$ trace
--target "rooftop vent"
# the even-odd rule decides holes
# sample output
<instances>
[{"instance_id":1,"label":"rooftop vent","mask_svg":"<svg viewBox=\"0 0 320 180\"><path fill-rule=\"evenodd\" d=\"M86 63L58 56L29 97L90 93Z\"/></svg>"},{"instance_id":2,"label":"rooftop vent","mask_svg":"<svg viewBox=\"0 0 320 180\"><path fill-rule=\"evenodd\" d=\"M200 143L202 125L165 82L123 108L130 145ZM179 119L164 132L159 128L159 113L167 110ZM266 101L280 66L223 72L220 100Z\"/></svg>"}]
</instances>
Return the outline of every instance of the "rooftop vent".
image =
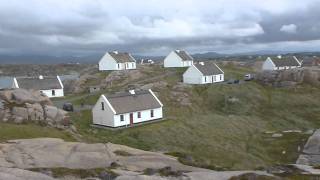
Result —
<instances>
[{"instance_id":1,"label":"rooftop vent","mask_svg":"<svg viewBox=\"0 0 320 180\"><path fill-rule=\"evenodd\" d=\"M40 74L39 79L43 79L43 76L41 75Z\"/></svg>"}]
</instances>

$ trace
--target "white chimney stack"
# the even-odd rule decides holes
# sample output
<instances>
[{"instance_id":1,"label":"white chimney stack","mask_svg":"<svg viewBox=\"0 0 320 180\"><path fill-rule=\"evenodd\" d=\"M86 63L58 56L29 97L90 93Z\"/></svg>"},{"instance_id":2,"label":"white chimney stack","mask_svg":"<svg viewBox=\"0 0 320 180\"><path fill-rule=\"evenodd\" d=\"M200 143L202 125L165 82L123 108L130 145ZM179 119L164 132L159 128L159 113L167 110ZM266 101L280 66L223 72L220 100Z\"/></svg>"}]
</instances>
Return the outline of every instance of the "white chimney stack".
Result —
<instances>
[{"instance_id":1,"label":"white chimney stack","mask_svg":"<svg viewBox=\"0 0 320 180\"><path fill-rule=\"evenodd\" d=\"M43 79L43 76L41 75L40 74L39 79Z\"/></svg>"},{"instance_id":2,"label":"white chimney stack","mask_svg":"<svg viewBox=\"0 0 320 180\"><path fill-rule=\"evenodd\" d=\"M178 49L175 51L179 53L181 51Z\"/></svg>"},{"instance_id":3,"label":"white chimney stack","mask_svg":"<svg viewBox=\"0 0 320 180\"><path fill-rule=\"evenodd\" d=\"M204 65L204 62L199 62L200 65Z\"/></svg>"},{"instance_id":4,"label":"white chimney stack","mask_svg":"<svg viewBox=\"0 0 320 180\"><path fill-rule=\"evenodd\" d=\"M129 93L133 95L135 94L135 90L129 90Z\"/></svg>"},{"instance_id":5,"label":"white chimney stack","mask_svg":"<svg viewBox=\"0 0 320 180\"><path fill-rule=\"evenodd\" d=\"M118 51L112 51L116 54L118 54Z\"/></svg>"},{"instance_id":6,"label":"white chimney stack","mask_svg":"<svg viewBox=\"0 0 320 180\"><path fill-rule=\"evenodd\" d=\"M280 59L283 57L280 55L278 55L277 58Z\"/></svg>"}]
</instances>

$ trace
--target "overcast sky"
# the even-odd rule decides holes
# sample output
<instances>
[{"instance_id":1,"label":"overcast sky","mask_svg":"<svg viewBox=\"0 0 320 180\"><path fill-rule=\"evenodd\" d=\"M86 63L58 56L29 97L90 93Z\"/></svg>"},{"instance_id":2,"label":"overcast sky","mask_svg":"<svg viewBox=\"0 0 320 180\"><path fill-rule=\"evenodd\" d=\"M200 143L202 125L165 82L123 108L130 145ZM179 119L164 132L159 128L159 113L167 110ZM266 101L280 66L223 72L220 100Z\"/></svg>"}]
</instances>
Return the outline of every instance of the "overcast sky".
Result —
<instances>
[{"instance_id":1,"label":"overcast sky","mask_svg":"<svg viewBox=\"0 0 320 180\"><path fill-rule=\"evenodd\" d=\"M83 55L113 50L128 51L135 54L154 55L164 55L173 49L186 49L192 53L212 51L223 53L243 52L265 50L316 51L320 48L320 0L178 0L68 0L0 0L0 53L21 54L37 54L60 55L66 54Z\"/></svg>"}]
</instances>

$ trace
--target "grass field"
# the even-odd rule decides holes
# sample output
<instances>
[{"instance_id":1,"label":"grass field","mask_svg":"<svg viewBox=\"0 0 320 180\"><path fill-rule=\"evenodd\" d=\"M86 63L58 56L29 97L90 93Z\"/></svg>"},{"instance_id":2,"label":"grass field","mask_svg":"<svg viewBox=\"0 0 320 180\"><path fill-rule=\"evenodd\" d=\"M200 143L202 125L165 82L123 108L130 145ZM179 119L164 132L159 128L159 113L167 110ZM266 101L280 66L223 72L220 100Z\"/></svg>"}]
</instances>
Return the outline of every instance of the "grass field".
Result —
<instances>
[{"instance_id":1,"label":"grass field","mask_svg":"<svg viewBox=\"0 0 320 180\"><path fill-rule=\"evenodd\" d=\"M175 70L177 74L161 79L169 84L163 88L154 88L158 92L164 105L164 113L167 121L144 125L132 128L117 130L99 129L91 128L91 111L85 111L71 115L75 124L87 142L113 142L147 150L167 152L181 156L180 160L187 164L216 169L258 169L278 163L294 163L299 153L297 147L303 145L309 135L301 133L287 133L278 138L272 138L266 131L280 132L286 130L296 129L304 131L318 128L320 124L320 93L319 88L306 85L302 85L295 88L285 89L266 87L254 82L249 82L237 85L220 84L186 87L181 91L187 95L193 105L187 106L182 106L171 93L176 85L181 79L183 71ZM238 78L251 71L250 69L228 66L223 69L228 74L227 78ZM93 104L98 97L93 95L87 103Z\"/></svg>"},{"instance_id":2,"label":"grass field","mask_svg":"<svg viewBox=\"0 0 320 180\"><path fill-rule=\"evenodd\" d=\"M302 147L310 134L300 133L282 133L283 137L273 138L271 133L266 132L280 133L285 130L298 130L305 131L319 128L320 124L320 91L319 87L314 87L307 85L301 85L294 88L275 88L263 86L255 82L247 82L232 85L223 83L211 85L199 85L187 86L181 85L182 75L185 69L167 69L151 66L142 70L142 76L125 84L114 83L112 88L108 89L101 93L120 91L128 88L129 84L143 84L161 82L167 82L164 86L153 88L158 94L164 105L164 113L166 120L158 122L120 130L100 129L91 127L91 111L87 110L70 114L75 125L85 141L90 142L112 142L146 150L165 152L178 157L180 161L186 164L220 170L227 169L259 169L276 164L294 163L299 153L297 147ZM51 128L30 124L20 124L22 125L0 123L0 142L12 139L46 137L61 138L68 141L74 141L73 137L67 132ZM63 100L71 101L75 104L82 102L91 105L95 103L100 94L79 94L85 99L77 98L78 94L66 96ZM240 78L245 74L253 71L248 68L241 68L228 65L222 68L226 74L226 80L230 78ZM172 94L172 92L184 94L191 104L182 106L179 100L180 95Z\"/></svg>"},{"instance_id":3,"label":"grass field","mask_svg":"<svg viewBox=\"0 0 320 180\"><path fill-rule=\"evenodd\" d=\"M59 138L63 139L67 141L75 141L75 139L68 133L64 131L53 128L46 127L42 127L38 125L32 124L18 124L4 123L0 123L0 142L5 142L6 140L17 139L22 139L35 138L46 137Z\"/></svg>"}]
</instances>

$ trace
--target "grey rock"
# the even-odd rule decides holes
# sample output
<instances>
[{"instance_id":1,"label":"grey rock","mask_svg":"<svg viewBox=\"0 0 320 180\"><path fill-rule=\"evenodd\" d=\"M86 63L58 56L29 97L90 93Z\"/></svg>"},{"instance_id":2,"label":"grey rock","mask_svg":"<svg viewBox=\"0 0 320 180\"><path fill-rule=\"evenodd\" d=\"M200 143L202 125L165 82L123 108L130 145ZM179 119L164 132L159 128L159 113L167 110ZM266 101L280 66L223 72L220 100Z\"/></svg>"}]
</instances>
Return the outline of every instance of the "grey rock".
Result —
<instances>
[{"instance_id":1,"label":"grey rock","mask_svg":"<svg viewBox=\"0 0 320 180\"><path fill-rule=\"evenodd\" d=\"M23 107L13 107L12 110L12 115L20 118L23 120L28 120L28 112L27 108Z\"/></svg>"},{"instance_id":2,"label":"grey rock","mask_svg":"<svg viewBox=\"0 0 320 180\"><path fill-rule=\"evenodd\" d=\"M312 136L310 136L307 142L304 147L303 152L298 158L296 163L298 164L307 165L317 166L320 165L320 129L317 129Z\"/></svg>"},{"instance_id":3,"label":"grey rock","mask_svg":"<svg viewBox=\"0 0 320 180\"><path fill-rule=\"evenodd\" d=\"M29 116L30 119L36 121L43 121L45 119L44 114L43 107L39 104L32 104L26 103L26 106Z\"/></svg>"},{"instance_id":4,"label":"grey rock","mask_svg":"<svg viewBox=\"0 0 320 180\"><path fill-rule=\"evenodd\" d=\"M6 168L0 167L0 179L3 180L53 180L55 179L51 177L44 174L30 171L16 168Z\"/></svg>"},{"instance_id":5,"label":"grey rock","mask_svg":"<svg viewBox=\"0 0 320 180\"><path fill-rule=\"evenodd\" d=\"M275 138L282 137L284 135L280 133L275 133L271 135L273 136L271 137Z\"/></svg>"},{"instance_id":6,"label":"grey rock","mask_svg":"<svg viewBox=\"0 0 320 180\"><path fill-rule=\"evenodd\" d=\"M0 98L9 103L15 103L17 104L32 103L30 104L39 103L51 105L52 104L49 98L44 95L43 95L38 91L28 90L22 89L18 88L20 89L16 89L10 90L0 91Z\"/></svg>"}]
</instances>

